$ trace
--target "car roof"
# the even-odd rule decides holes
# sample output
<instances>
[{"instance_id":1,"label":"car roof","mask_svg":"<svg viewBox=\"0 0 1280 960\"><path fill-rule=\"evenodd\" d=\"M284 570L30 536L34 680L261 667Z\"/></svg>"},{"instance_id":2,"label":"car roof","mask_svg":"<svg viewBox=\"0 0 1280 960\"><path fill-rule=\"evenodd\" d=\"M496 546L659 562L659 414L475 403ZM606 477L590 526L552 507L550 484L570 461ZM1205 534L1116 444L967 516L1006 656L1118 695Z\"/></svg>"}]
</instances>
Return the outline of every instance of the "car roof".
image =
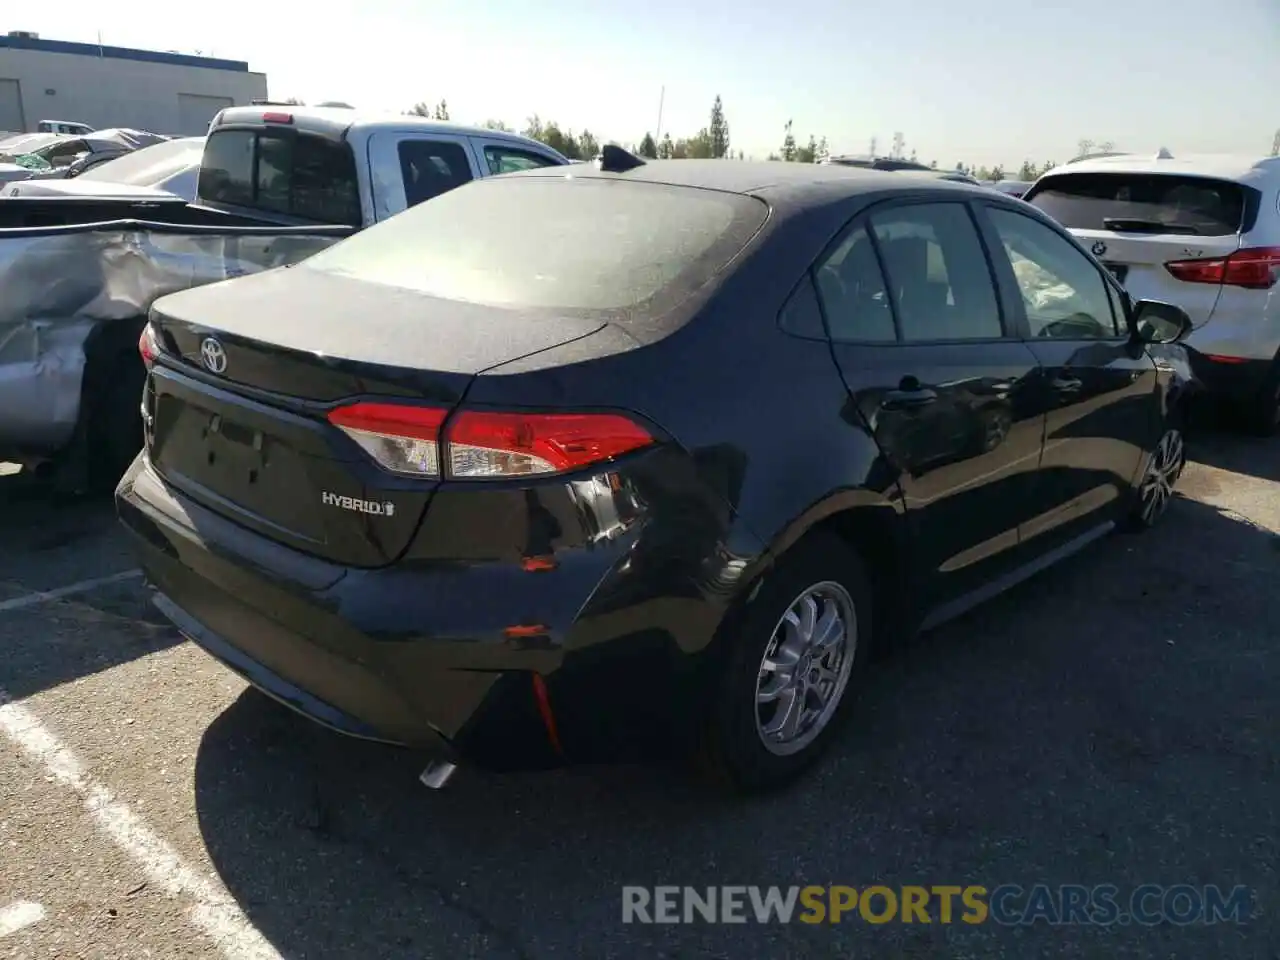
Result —
<instances>
[{"instance_id":1,"label":"car roof","mask_svg":"<svg viewBox=\"0 0 1280 960\"><path fill-rule=\"evenodd\" d=\"M232 107L224 109L215 120L215 126L262 123L264 114L290 113L295 124L307 130L324 131L339 136L353 129L364 131L412 129L416 132L445 134L459 136L480 136L489 139L535 146L545 151L552 148L519 134L414 115L382 111L373 112L341 107L309 107L298 105L266 104L243 107Z\"/></svg>"},{"instance_id":2,"label":"car roof","mask_svg":"<svg viewBox=\"0 0 1280 960\"><path fill-rule=\"evenodd\" d=\"M1046 178L1079 173L1109 173L1164 174L1209 177L1245 183L1269 180L1280 174L1280 157L1262 157L1244 154L1188 154L1174 157L1167 149L1153 155L1121 154L1095 157L1071 162L1058 167L1045 174Z\"/></svg>"},{"instance_id":3,"label":"car roof","mask_svg":"<svg viewBox=\"0 0 1280 960\"><path fill-rule=\"evenodd\" d=\"M603 171L595 164L574 165L568 168L540 168L504 175L508 177L569 177L639 181L713 190L759 197L771 203L797 207L824 204L856 196L923 188L985 197L989 193L979 187L930 175L932 171L887 171L833 164L815 164L778 161L741 161L721 159L699 160L679 159L675 160L649 160L642 165L623 172Z\"/></svg>"}]
</instances>

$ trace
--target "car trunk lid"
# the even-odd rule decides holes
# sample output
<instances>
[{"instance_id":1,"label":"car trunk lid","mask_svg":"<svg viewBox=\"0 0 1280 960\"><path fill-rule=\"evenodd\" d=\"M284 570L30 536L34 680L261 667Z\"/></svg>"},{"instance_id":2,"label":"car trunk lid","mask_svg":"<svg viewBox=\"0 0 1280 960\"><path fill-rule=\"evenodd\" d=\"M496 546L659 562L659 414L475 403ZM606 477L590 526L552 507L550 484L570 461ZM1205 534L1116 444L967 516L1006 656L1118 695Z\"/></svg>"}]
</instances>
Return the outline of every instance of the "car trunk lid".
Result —
<instances>
[{"instance_id":1,"label":"car trunk lid","mask_svg":"<svg viewBox=\"0 0 1280 960\"><path fill-rule=\"evenodd\" d=\"M167 482L202 505L264 535L304 551L358 567L391 564L407 546L439 482L436 476L404 476L383 471L359 444L325 417L336 406L359 400L429 406L447 413L458 405L478 372L588 335L604 326L596 320L530 318L382 286L371 292L368 284L334 275L285 268L162 298L152 312L152 326L163 358L153 367L145 400L148 411L147 445L153 466Z\"/></svg>"}]
</instances>

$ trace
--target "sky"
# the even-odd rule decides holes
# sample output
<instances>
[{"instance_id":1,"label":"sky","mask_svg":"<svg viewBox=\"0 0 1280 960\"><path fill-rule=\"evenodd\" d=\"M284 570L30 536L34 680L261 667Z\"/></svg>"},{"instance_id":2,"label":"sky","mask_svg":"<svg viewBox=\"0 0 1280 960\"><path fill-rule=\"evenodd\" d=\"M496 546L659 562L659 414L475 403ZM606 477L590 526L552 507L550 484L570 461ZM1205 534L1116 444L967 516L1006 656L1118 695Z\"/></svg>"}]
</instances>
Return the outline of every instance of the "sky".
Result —
<instances>
[{"instance_id":1,"label":"sky","mask_svg":"<svg viewBox=\"0 0 1280 960\"><path fill-rule=\"evenodd\" d=\"M548 0L535 4L510 0L441 3L434 0L337 0L305 6L244 0L188 5L145 0L105 5L96 0L11 5L1 29L32 30L49 39L105 43L247 60L251 69L267 73L271 97L345 101L359 108L405 110L416 102L447 99L452 120L478 123L493 117L521 130L532 113L574 130L589 128L599 139L635 143L659 125L677 139L706 125L714 96L722 96L733 148L762 159L780 146L788 119L798 140L825 136L834 153L866 153L872 136L885 154L897 132L919 159L946 167L1069 160L1084 139L1129 151L1269 153L1280 121L1280 0L1075 0L1067 5L996 8L953 0L808 0L804 4L779 0Z\"/></svg>"}]
</instances>

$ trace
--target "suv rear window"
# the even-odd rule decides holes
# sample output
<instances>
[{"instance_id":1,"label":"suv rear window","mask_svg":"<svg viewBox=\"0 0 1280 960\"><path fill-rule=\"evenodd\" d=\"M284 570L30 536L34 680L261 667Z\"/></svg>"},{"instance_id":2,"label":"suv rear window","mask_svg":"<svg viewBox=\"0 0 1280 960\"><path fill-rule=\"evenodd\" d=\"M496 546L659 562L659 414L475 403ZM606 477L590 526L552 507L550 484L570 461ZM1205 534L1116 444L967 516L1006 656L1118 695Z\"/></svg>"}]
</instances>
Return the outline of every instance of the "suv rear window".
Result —
<instances>
[{"instance_id":1,"label":"suv rear window","mask_svg":"<svg viewBox=\"0 0 1280 960\"><path fill-rule=\"evenodd\" d=\"M1161 174L1108 173L1055 174L1040 181L1024 198L1068 228L1095 230L1113 229L1155 233L1164 231L1188 235L1215 236L1235 234L1242 229L1246 206L1246 188L1236 182L1212 178Z\"/></svg>"},{"instance_id":2,"label":"suv rear window","mask_svg":"<svg viewBox=\"0 0 1280 960\"><path fill-rule=\"evenodd\" d=\"M320 223L360 226L361 216L355 163L349 145L295 131L273 131L226 130L209 135L201 162L198 191L200 201L265 211Z\"/></svg>"},{"instance_id":3,"label":"suv rear window","mask_svg":"<svg viewBox=\"0 0 1280 960\"><path fill-rule=\"evenodd\" d=\"M648 303L650 313L675 304L712 277L747 243L765 221L768 209L760 200L740 195L650 183L516 175L471 182L363 231L305 260L304 267L453 300L514 308L596 311L628 310Z\"/></svg>"}]
</instances>

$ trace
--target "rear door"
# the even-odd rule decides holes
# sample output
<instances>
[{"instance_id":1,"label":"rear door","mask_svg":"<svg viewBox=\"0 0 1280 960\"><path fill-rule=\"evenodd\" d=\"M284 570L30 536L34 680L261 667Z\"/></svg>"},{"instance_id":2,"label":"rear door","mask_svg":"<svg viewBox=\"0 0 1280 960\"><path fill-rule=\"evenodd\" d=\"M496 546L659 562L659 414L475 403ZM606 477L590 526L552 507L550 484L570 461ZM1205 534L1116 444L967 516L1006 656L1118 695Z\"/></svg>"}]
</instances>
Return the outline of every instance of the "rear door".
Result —
<instances>
[{"instance_id":1,"label":"rear door","mask_svg":"<svg viewBox=\"0 0 1280 960\"><path fill-rule=\"evenodd\" d=\"M462 185L482 175L465 136L441 133L417 134L394 130L376 131L370 138L368 147L375 215L376 221L382 221L404 210Z\"/></svg>"},{"instance_id":2,"label":"rear door","mask_svg":"<svg viewBox=\"0 0 1280 960\"><path fill-rule=\"evenodd\" d=\"M1161 414L1155 364L1144 349L1131 343L1122 295L1105 274L1069 237L1035 216L1004 205L980 204L1002 283L1016 288L1020 324L1024 324L1028 345L1042 365L1047 380L1045 436L1036 516L1023 523L1022 539L1069 539L1103 523L1121 505L1159 428Z\"/></svg>"},{"instance_id":3,"label":"rear door","mask_svg":"<svg viewBox=\"0 0 1280 960\"><path fill-rule=\"evenodd\" d=\"M1222 289L1218 283L1189 282L1178 277L1179 267L1169 268L1167 264L1226 257L1241 247L1241 232L1250 213L1256 217L1257 191L1230 180L1170 173L1068 172L1043 177L1024 198L1072 232L1113 274L1134 300L1153 299L1174 303L1186 309L1197 327L1212 316Z\"/></svg>"},{"instance_id":4,"label":"rear door","mask_svg":"<svg viewBox=\"0 0 1280 960\"><path fill-rule=\"evenodd\" d=\"M1043 430L1039 365L1033 352L1011 333L980 235L967 204L960 201L883 205L854 222L815 267L815 279L838 364L857 410L869 426L903 489L928 604L955 599L1015 565L1019 526L1031 516Z\"/></svg>"}]
</instances>

